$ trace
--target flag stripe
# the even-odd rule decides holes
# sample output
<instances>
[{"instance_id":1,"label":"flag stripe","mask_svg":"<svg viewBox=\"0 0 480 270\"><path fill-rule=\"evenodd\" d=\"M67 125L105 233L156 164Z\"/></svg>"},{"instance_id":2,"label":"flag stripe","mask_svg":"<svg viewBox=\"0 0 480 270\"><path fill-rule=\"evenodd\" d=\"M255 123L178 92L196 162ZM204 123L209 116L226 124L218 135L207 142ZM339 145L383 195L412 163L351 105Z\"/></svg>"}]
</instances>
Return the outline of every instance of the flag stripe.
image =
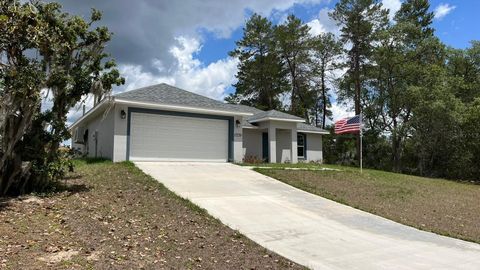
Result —
<instances>
[{"instance_id":1,"label":"flag stripe","mask_svg":"<svg viewBox=\"0 0 480 270\"><path fill-rule=\"evenodd\" d=\"M338 134L353 133L357 133L360 131L361 127L361 120L359 114L355 116L350 118L345 118L341 119L336 122L335 123L335 133Z\"/></svg>"}]
</instances>

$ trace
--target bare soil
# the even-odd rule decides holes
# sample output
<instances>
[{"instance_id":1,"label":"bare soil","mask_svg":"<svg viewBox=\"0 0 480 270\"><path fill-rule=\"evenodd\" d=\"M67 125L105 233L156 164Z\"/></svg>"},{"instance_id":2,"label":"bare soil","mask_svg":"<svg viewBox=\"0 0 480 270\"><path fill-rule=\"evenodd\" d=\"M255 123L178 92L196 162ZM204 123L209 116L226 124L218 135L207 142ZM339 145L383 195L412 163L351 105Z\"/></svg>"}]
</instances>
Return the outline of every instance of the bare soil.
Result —
<instances>
[{"instance_id":1,"label":"bare soil","mask_svg":"<svg viewBox=\"0 0 480 270\"><path fill-rule=\"evenodd\" d=\"M76 172L68 176L65 189L54 193L16 198L8 198L0 199L0 269L211 269L304 269L303 267L267 250L208 215L205 211L182 199L129 163L94 162L78 161Z\"/></svg>"}]
</instances>

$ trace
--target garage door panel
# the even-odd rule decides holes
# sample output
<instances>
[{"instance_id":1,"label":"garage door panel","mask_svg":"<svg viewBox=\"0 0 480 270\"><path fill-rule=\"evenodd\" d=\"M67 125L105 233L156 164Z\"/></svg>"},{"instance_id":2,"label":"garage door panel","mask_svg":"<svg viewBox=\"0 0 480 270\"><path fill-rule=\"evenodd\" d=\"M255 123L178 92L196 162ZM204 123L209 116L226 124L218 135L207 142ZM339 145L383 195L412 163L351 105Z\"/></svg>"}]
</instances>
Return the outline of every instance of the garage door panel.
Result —
<instances>
[{"instance_id":1,"label":"garage door panel","mask_svg":"<svg viewBox=\"0 0 480 270\"><path fill-rule=\"evenodd\" d=\"M139 161L144 160L198 161L202 160L209 161L227 161L228 157L228 120L165 115L140 113L131 113L130 144L130 159Z\"/></svg>"}]
</instances>

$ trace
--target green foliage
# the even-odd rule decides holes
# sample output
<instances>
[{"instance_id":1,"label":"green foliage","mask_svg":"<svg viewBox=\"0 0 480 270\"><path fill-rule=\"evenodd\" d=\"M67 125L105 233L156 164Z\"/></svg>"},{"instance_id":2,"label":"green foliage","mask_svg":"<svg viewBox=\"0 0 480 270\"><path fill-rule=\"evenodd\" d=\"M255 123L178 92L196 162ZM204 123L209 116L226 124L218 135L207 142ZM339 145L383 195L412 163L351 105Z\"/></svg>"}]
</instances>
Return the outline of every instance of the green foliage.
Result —
<instances>
[{"instance_id":1,"label":"green foliage","mask_svg":"<svg viewBox=\"0 0 480 270\"><path fill-rule=\"evenodd\" d=\"M345 0L338 3L335 10L331 15L342 27L342 41L348 41L351 45L347 51L349 70L340 80L339 94L341 99L354 100L359 96L367 128L364 137L364 164L368 167L405 172L413 174L460 179L478 180L480 168L478 161L479 137L478 99L480 94L480 43L473 41L471 47L464 50L456 49L447 49L434 34L431 24L434 16L429 10L428 0L406 0L395 16L395 22L385 23L384 12L380 10L378 2L363 0ZM345 153L351 153L352 149L345 142L349 136L336 136L333 140L327 138L325 152L332 151L342 153L326 154L328 162L341 163L345 162ZM358 85L362 94L355 96L354 91ZM357 41L359 48L354 48ZM360 62L358 67L354 61ZM356 67L360 72L356 73Z\"/></svg>"},{"instance_id":2,"label":"green foliage","mask_svg":"<svg viewBox=\"0 0 480 270\"><path fill-rule=\"evenodd\" d=\"M275 109L280 110L287 110L296 115L306 118L308 122L324 123L323 118L330 116L328 109L330 102L326 82L334 64L340 53L339 44L332 35L323 35L313 38L309 33L310 28L298 18L291 14L283 24L275 26L267 19L254 13L245 25L243 38L236 42L237 48L229 54L239 59L236 88L236 92L226 97L227 102L252 106L265 110ZM280 97L289 97L289 106L284 108ZM321 90L316 90L320 84ZM310 121L311 116L315 119ZM320 120L318 114L322 115ZM323 68L318 68L319 64Z\"/></svg>"},{"instance_id":3,"label":"green foliage","mask_svg":"<svg viewBox=\"0 0 480 270\"><path fill-rule=\"evenodd\" d=\"M93 27L94 23L101 19L101 12L92 9L91 21L86 21L78 16L72 16L61 11L61 6L57 3L45 3L37 1L22 3L17 0L9 0L0 2L1 17L0 24L0 55L2 55L0 67L1 95L1 115L4 116L0 125L2 144L0 150L0 169L1 173L0 194L16 194L25 190L26 182L33 188L50 180L61 177L68 162L64 162L58 149L60 144L70 136L66 126L66 121L68 110L87 95L93 93L98 101L110 92L112 85L124 84L124 80L115 68L115 64L104 51L105 45L111 39L111 34L106 27ZM53 103L52 109L40 112L41 89L46 89Z\"/></svg>"},{"instance_id":4,"label":"green foliage","mask_svg":"<svg viewBox=\"0 0 480 270\"><path fill-rule=\"evenodd\" d=\"M334 78L332 73L339 66L342 49L342 45L340 41L338 41L332 33L325 33L312 38L311 43L311 48L313 52L313 58L311 70L314 75L313 77L319 79L314 79L315 99L313 112L315 121L315 125L325 128L327 119L331 119L332 113L330 110L331 105L330 100L330 91L333 90L328 87L329 84L333 83Z\"/></svg>"},{"instance_id":5,"label":"green foliage","mask_svg":"<svg viewBox=\"0 0 480 270\"><path fill-rule=\"evenodd\" d=\"M234 85L236 89L236 93L229 96L226 100L231 103L238 103L257 107L263 110L281 109L282 105L279 99L279 95L287 91L287 82L285 78L285 71L282 65L282 61L276 51L274 37L273 38L274 30L271 22L257 14L251 16L244 29L244 34L242 39L236 42L237 48L230 53L231 56L238 57L240 61L238 65L239 72L237 74L238 82Z\"/></svg>"},{"instance_id":6,"label":"green foliage","mask_svg":"<svg viewBox=\"0 0 480 270\"><path fill-rule=\"evenodd\" d=\"M288 15L286 22L276 27L275 32L275 40L277 45L277 49L279 54L283 60L283 64L289 75L290 89L290 113L305 118L309 123L309 116L308 109L312 107L315 102L315 97L311 85L311 76L310 65L312 61L311 56L311 37L309 33L310 28L299 19L293 15Z\"/></svg>"},{"instance_id":7,"label":"green foliage","mask_svg":"<svg viewBox=\"0 0 480 270\"><path fill-rule=\"evenodd\" d=\"M378 39L378 33L384 29L388 21L388 12L382 8L382 4L377 0L341 0L336 5L334 10L330 15L337 23L341 28L341 41L346 45L350 45L344 50L348 59L343 66L348 70L340 80L339 85L339 98L344 101L349 100L354 100L355 115L359 115L362 110L361 100L368 94L361 89L366 89L365 81L367 80L367 76L368 70L371 65L370 57L373 52L374 44Z\"/></svg>"}]
</instances>

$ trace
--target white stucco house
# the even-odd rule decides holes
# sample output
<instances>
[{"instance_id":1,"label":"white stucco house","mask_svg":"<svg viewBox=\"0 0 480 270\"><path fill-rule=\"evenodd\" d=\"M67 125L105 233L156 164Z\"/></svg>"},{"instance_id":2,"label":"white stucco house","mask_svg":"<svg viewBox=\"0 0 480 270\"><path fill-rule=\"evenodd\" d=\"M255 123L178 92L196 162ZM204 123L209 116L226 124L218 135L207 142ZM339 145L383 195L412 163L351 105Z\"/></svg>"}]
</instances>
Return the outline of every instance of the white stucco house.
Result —
<instances>
[{"instance_id":1,"label":"white stucco house","mask_svg":"<svg viewBox=\"0 0 480 270\"><path fill-rule=\"evenodd\" d=\"M72 137L72 147L91 157L104 157L116 162L128 160L133 161L196 161L241 162L246 158L262 159L271 163L282 162L314 161L322 163L322 137L327 131L304 123L304 119L278 111L262 111L249 106L228 104L165 84L159 84L118 94L104 99L70 126Z\"/></svg>"}]
</instances>

